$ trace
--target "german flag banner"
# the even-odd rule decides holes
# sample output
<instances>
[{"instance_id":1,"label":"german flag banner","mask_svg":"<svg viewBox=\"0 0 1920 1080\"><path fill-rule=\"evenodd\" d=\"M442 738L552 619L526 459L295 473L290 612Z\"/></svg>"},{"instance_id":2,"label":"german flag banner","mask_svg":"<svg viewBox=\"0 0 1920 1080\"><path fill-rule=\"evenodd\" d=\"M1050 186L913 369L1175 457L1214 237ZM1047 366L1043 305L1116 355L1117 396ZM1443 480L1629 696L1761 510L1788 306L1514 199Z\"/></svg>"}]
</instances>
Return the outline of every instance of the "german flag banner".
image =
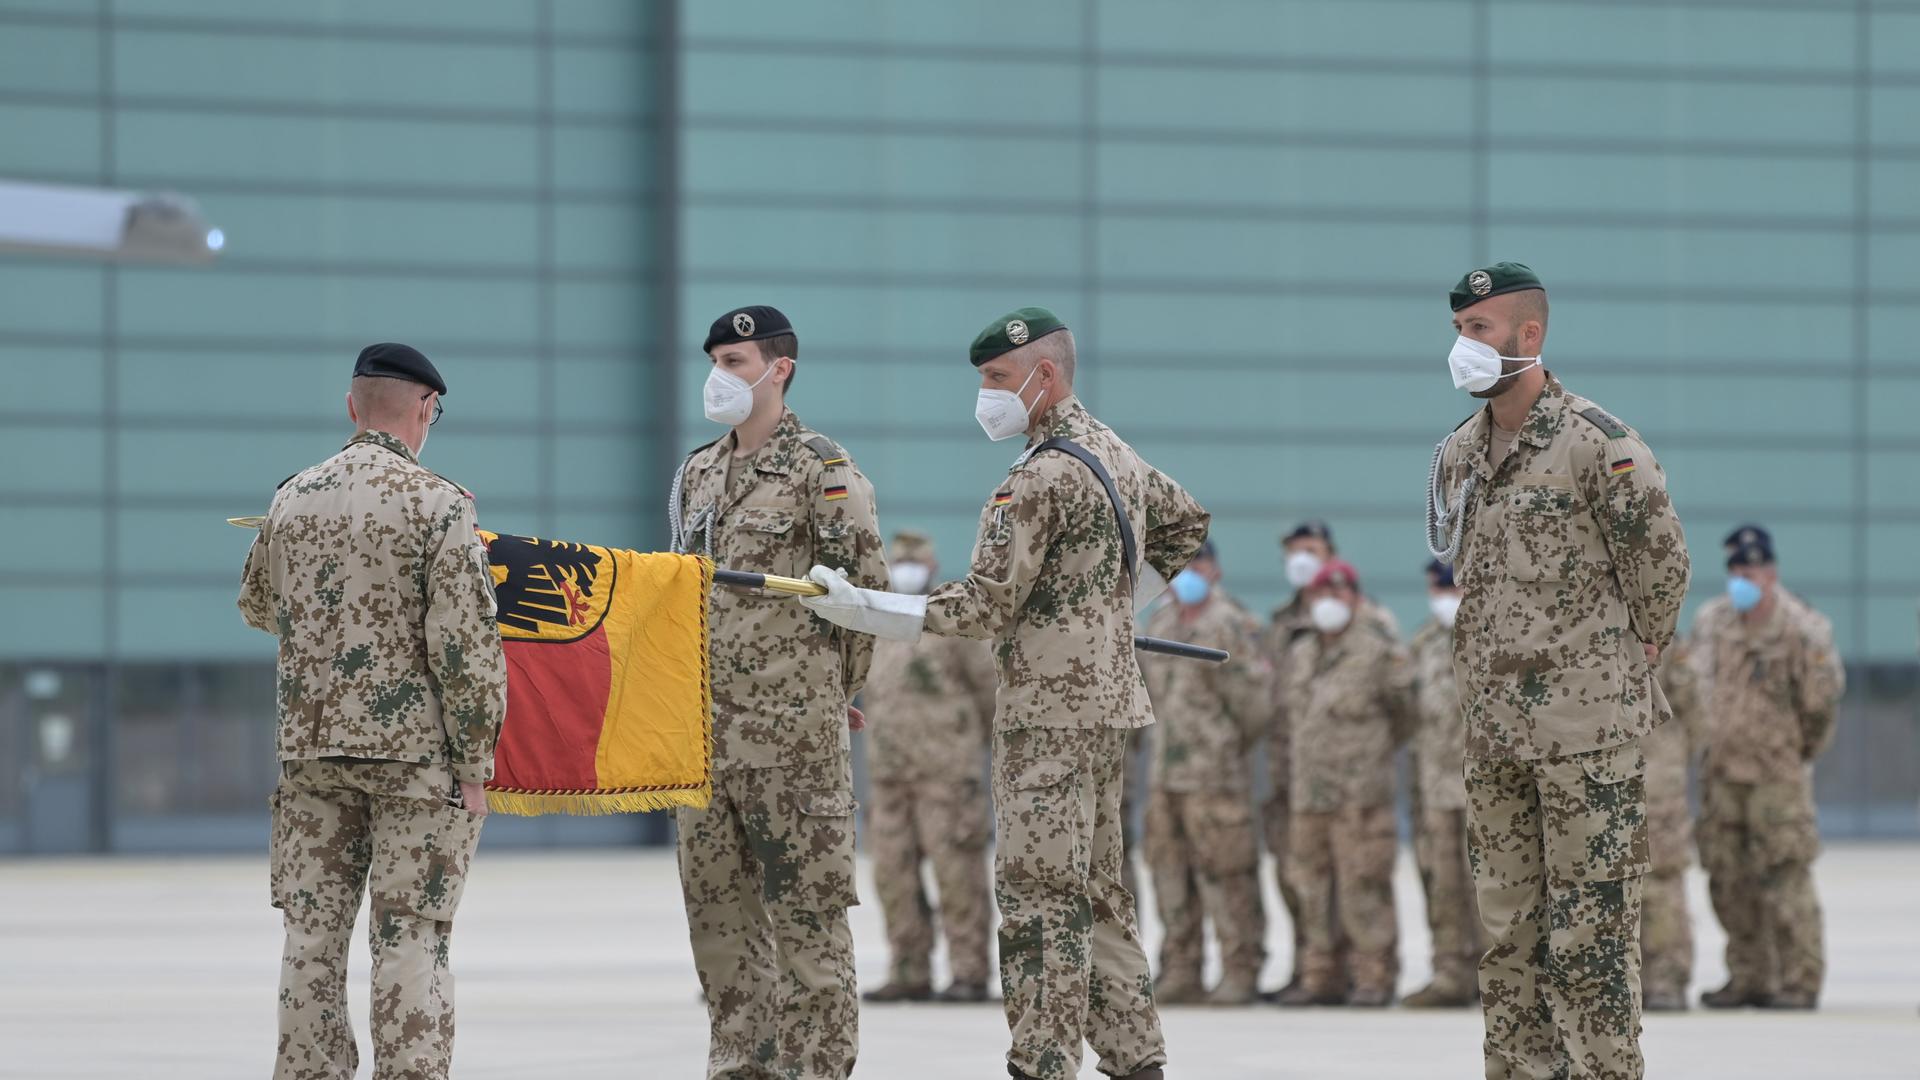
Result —
<instances>
[{"instance_id":1,"label":"german flag banner","mask_svg":"<svg viewBox=\"0 0 1920 1080\"><path fill-rule=\"evenodd\" d=\"M707 607L713 576L712 562L690 555L652 554L482 531L491 566L508 674L508 709L496 751L494 779L487 784L489 809L514 815L623 813L708 804L711 790L711 696L708 678Z\"/></svg>"}]
</instances>

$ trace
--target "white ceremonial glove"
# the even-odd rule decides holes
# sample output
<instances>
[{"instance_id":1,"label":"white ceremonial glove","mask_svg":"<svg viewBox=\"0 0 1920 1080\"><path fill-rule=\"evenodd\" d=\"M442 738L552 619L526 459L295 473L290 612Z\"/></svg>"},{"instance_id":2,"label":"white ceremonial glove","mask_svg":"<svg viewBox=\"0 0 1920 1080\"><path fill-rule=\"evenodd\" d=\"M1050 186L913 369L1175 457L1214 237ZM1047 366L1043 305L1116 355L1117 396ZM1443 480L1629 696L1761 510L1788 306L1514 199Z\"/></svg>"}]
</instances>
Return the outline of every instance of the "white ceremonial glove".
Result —
<instances>
[{"instance_id":1,"label":"white ceremonial glove","mask_svg":"<svg viewBox=\"0 0 1920 1080\"><path fill-rule=\"evenodd\" d=\"M828 591L824 596L798 598L800 603L819 616L835 624L855 631L893 640L914 641L922 634L928 597L859 588L852 585L843 572L816 565L809 573L810 579L826 587Z\"/></svg>"}]
</instances>

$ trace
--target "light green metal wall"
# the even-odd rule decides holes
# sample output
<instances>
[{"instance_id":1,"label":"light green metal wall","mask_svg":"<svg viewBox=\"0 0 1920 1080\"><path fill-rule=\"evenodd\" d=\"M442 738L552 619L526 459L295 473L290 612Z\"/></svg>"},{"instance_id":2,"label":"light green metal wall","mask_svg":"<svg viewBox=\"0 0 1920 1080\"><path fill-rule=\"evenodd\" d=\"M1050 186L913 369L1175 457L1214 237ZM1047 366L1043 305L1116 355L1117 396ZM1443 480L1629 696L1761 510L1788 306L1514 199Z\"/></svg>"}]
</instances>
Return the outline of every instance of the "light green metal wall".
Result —
<instances>
[{"instance_id":1,"label":"light green metal wall","mask_svg":"<svg viewBox=\"0 0 1920 1080\"><path fill-rule=\"evenodd\" d=\"M1420 500L1430 449L1470 408L1446 381L1447 288L1470 265L1497 258L1530 262L1552 287L1551 368L1643 432L1666 464L1698 565L1696 601L1721 585L1719 539L1739 520L1772 525L1791 584L1830 614L1851 657L1913 656L1920 492L1920 7L1913 4L1302 0L794 4L760 0L684 5L682 118L685 335L735 303L774 303L794 317L803 343L797 411L846 444L877 484L883 526L931 526L952 569L964 563L978 507L1014 451L986 443L973 423L965 343L989 318L1018 303L1050 305L1078 331L1084 396L1095 410L1214 509L1232 584L1263 608L1281 597L1274 537L1301 516L1326 516L1370 583L1410 623L1422 617ZM711 437L690 389L680 394L687 444Z\"/></svg>"},{"instance_id":2,"label":"light green metal wall","mask_svg":"<svg viewBox=\"0 0 1920 1080\"><path fill-rule=\"evenodd\" d=\"M665 446L655 415L662 243L659 6L567 0L275 3L246 0L144 0L32 4L0 0L0 177L176 190L195 196L230 244L215 268L119 268L43 259L0 261L0 503L10 557L0 576L0 658L265 659L269 643L241 627L232 605L246 537L220 520L262 510L281 478L334 452L349 434L342 399L355 352L371 340L403 340L423 348L450 381L446 419L431 436L425 463L479 491L483 525L643 547L653 533L657 499L634 480Z\"/></svg>"}]
</instances>

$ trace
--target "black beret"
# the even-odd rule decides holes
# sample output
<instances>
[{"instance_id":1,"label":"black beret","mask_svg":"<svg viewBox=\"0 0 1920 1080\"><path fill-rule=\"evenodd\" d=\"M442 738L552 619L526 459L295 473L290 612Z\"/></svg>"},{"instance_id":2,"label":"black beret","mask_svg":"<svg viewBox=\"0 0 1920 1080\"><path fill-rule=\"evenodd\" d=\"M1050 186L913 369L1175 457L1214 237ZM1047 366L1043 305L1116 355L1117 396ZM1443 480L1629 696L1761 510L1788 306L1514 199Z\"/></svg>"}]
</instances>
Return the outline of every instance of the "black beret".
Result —
<instances>
[{"instance_id":1,"label":"black beret","mask_svg":"<svg viewBox=\"0 0 1920 1080\"><path fill-rule=\"evenodd\" d=\"M1773 542L1769 531L1760 525L1749 523L1737 527L1724 538L1722 547L1730 552L1741 545L1757 544L1771 551Z\"/></svg>"},{"instance_id":2,"label":"black beret","mask_svg":"<svg viewBox=\"0 0 1920 1080\"><path fill-rule=\"evenodd\" d=\"M1740 543L1731 549L1726 565L1729 569L1742 566L1754 567L1771 565L1776 561L1771 545L1756 542Z\"/></svg>"},{"instance_id":3,"label":"black beret","mask_svg":"<svg viewBox=\"0 0 1920 1080\"><path fill-rule=\"evenodd\" d=\"M1047 309L1036 307L1023 307L1001 316L977 334L969 349L969 357L973 366L978 367L995 358L1030 342L1067 328L1059 318Z\"/></svg>"},{"instance_id":4,"label":"black beret","mask_svg":"<svg viewBox=\"0 0 1920 1080\"><path fill-rule=\"evenodd\" d=\"M786 316L774 307L763 305L753 305L733 309L713 322L703 345L703 352L711 352L716 346L794 334L793 328Z\"/></svg>"},{"instance_id":5,"label":"black beret","mask_svg":"<svg viewBox=\"0 0 1920 1080\"><path fill-rule=\"evenodd\" d=\"M1445 588L1452 588L1455 584L1453 570L1451 566L1436 559L1427 563L1426 572L1434 586Z\"/></svg>"},{"instance_id":6,"label":"black beret","mask_svg":"<svg viewBox=\"0 0 1920 1080\"><path fill-rule=\"evenodd\" d=\"M1281 537L1282 545L1301 539L1320 539L1332 547L1333 539L1330 527L1326 522L1318 519L1310 519L1295 526L1292 530Z\"/></svg>"},{"instance_id":7,"label":"black beret","mask_svg":"<svg viewBox=\"0 0 1920 1080\"><path fill-rule=\"evenodd\" d=\"M1494 296L1517 291L1544 289L1541 281L1529 267L1516 262L1499 262L1467 273L1451 290L1449 296L1451 309L1456 312Z\"/></svg>"},{"instance_id":8,"label":"black beret","mask_svg":"<svg viewBox=\"0 0 1920 1080\"><path fill-rule=\"evenodd\" d=\"M366 347L359 353L353 372L354 377L380 377L400 379L425 386L443 395L448 393L446 384L432 363L422 353L408 345L396 343L378 343Z\"/></svg>"}]
</instances>

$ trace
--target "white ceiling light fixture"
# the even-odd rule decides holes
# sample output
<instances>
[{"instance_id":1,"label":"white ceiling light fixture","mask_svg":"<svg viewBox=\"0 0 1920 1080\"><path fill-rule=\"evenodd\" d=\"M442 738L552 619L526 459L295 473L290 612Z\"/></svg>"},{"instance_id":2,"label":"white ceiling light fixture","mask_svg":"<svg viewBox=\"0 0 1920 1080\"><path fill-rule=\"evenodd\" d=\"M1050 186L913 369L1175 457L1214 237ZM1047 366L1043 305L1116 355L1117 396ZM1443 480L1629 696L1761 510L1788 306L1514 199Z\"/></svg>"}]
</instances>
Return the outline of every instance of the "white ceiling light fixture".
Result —
<instances>
[{"instance_id":1,"label":"white ceiling light fixture","mask_svg":"<svg viewBox=\"0 0 1920 1080\"><path fill-rule=\"evenodd\" d=\"M195 201L181 195L39 184L0 180L0 253L40 253L123 261L199 264L212 263L226 244L223 232L207 223Z\"/></svg>"}]
</instances>

